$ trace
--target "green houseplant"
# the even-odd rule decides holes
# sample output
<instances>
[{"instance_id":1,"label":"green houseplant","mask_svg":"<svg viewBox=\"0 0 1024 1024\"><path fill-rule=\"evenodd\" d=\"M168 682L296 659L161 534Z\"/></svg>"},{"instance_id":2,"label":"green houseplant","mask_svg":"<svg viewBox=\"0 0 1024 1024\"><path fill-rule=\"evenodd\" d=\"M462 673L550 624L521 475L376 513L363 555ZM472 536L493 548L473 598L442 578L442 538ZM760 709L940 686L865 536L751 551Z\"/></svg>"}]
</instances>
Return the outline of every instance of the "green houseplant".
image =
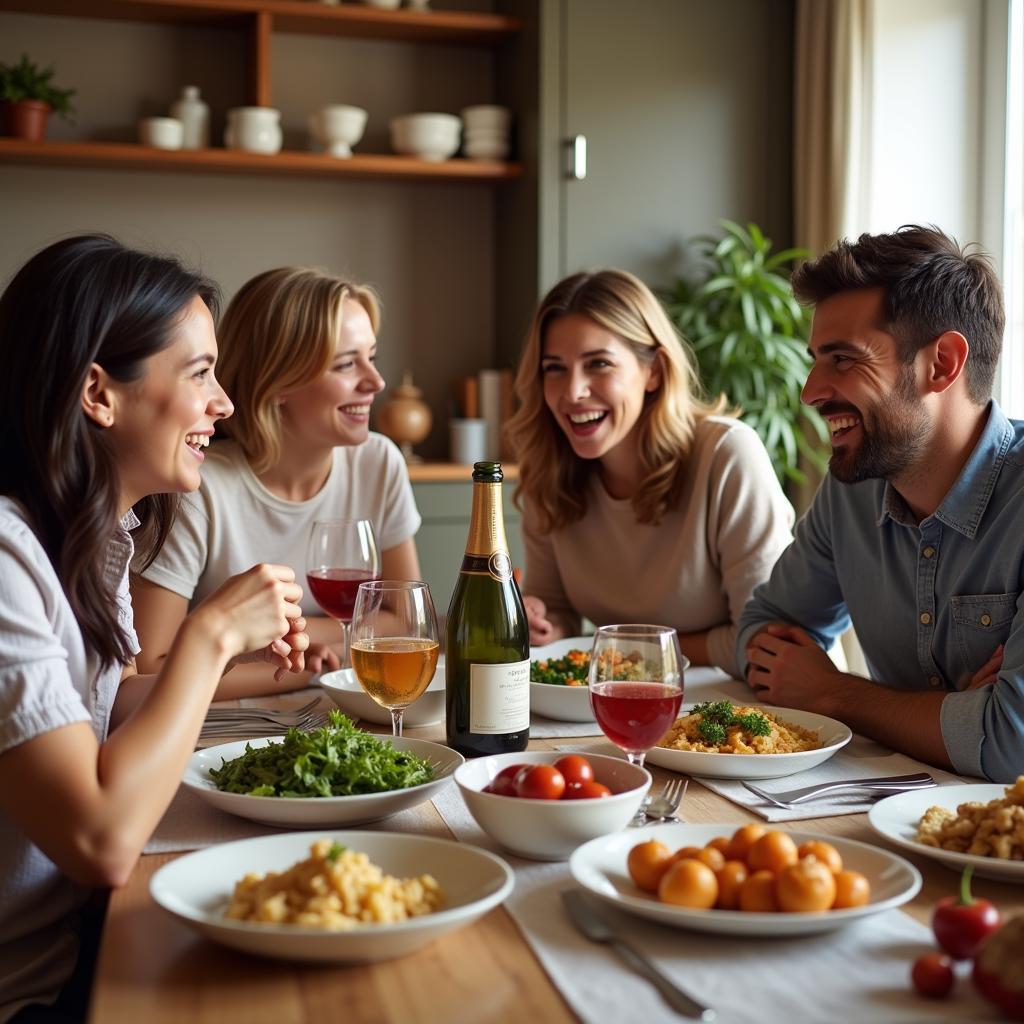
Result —
<instances>
[{"instance_id":1,"label":"green houseplant","mask_svg":"<svg viewBox=\"0 0 1024 1024\"><path fill-rule=\"evenodd\" d=\"M70 101L75 89L59 89L51 84L54 68L41 69L29 59L28 54L22 54L20 62L10 65L0 62L0 101L6 133L20 138L41 141L45 135L47 118L52 111L68 120L72 119L74 108Z\"/></svg>"},{"instance_id":2,"label":"green houseplant","mask_svg":"<svg viewBox=\"0 0 1024 1024\"><path fill-rule=\"evenodd\" d=\"M772 243L754 223L743 227L731 221L722 220L724 238L697 237L689 243L701 256L699 270L691 277L678 279L665 301L669 315L693 348L703 385L712 396L722 393L741 410L741 418L759 432L781 481L805 482L806 476L800 467L800 456L822 471L826 463L822 445L827 439L824 422L799 400L810 363L806 350L811 315L793 296L786 270L809 255L805 250L789 249L771 254Z\"/></svg>"}]
</instances>

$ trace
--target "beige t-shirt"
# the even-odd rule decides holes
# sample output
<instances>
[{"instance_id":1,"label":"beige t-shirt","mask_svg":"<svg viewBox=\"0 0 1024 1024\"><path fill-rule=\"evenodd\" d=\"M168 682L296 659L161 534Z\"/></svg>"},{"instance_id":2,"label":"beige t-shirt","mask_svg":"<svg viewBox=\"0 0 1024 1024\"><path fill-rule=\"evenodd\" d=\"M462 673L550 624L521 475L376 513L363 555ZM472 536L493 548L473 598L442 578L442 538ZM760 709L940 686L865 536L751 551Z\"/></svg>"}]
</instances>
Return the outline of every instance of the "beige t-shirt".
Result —
<instances>
[{"instance_id":1,"label":"beige t-shirt","mask_svg":"<svg viewBox=\"0 0 1024 1024\"><path fill-rule=\"evenodd\" d=\"M155 561L142 574L145 579L189 599L191 608L217 589L226 579L264 561L291 566L304 591L302 606L304 616L323 615L305 584L307 538L314 520L330 518L366 518L372 522L380 552L387 550L414 536L421 524L405 465L398 448L385 436L372 432L362 445L335 447L330 475L321 490L311 499L295 503L274 495L256 478L236 442L229 440L211 445L204 463L200 490L183 496L175 525Z\"/></svg>"},{"instance_id":2,"label":"beige t-shirt","mask_svg":"<svg viewBox=\"0 0 1024 1024\"><path fill-rule=\"evenodd\" d=\"M541 534L527 504L523 520L526 561L524 592L544 600L551 618L578 634L582 615L599 625L620 622L647 623L673 626L681 633L708 631L710 661L736 676L735 638L738 619L755 586L767 579L777 558L792 539L793 510L782 491L762 442L751 428L731 418L709 417L699 423L687 465L687 478L680 502L656 526L637 523L630 500L611 499L595 473L591 481L583 518L546 536Z\"/></svg>"}]
</instances>

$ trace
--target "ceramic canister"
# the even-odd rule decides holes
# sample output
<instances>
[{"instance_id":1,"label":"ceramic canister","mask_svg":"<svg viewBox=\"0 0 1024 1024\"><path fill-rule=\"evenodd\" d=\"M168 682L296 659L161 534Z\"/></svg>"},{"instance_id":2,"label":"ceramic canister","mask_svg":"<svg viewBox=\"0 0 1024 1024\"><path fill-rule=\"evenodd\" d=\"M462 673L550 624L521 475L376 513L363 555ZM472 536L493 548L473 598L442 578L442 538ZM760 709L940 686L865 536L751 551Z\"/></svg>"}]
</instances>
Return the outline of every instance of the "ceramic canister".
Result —
<instances>
[{"instance_id":1,"label":"ceramic canister","mask_svg":"<svg viewBox=\"0 0 1024 1024\"><path fill-rule=\"evenodd\" d=\"M225 145L229 148L267 154L274 154L280 151L283 138L280 122L281 115L278 109L263 107L239 107L228 111L227 127L225 133Z\"/></svg>"}]
</instances>

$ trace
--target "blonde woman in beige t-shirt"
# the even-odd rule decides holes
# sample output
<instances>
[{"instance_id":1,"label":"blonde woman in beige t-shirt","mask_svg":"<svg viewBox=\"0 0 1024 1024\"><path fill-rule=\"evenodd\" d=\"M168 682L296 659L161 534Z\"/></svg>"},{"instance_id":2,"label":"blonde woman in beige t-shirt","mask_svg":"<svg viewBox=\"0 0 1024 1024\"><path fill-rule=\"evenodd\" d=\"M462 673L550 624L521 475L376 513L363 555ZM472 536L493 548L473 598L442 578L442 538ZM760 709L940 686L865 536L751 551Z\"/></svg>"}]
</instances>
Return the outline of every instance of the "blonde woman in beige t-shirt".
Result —
<instances>
[{"instance_id":1,"label":"blonde woman in beige t-shirt","mask_svg":"<svg viewBox=\"0 0 1024 1024\"><path fill-rule=\"evenodd\" d=\"M691 359L655 296L639 279L621 269L575 274L556 285L540 303L529 332L515 382L520 408L509 424L509 435L521 466L517 500L522 507L526 560L524 590L532 644L544 644L579 633L582 615L596 623L651 622L676 627L683 651L694 665L716 665L735 674L735 628L744 605L791 539L793 515L757 433L725 413L726 398L703 402Z\"/></svg>"},{"instance_id":2,"label":"blonde woman in beige t-shirt","mask_svg":"<svg viewBox=\"0 0 1024 1024\"><path fill-rule=\"evenodd\" d=\"M210 451L210 473L193 499L182 504L181 512L160 554L149 566L136 565L130 584L143 665L153 671L162 662L175 630L192 605L257 550L263 559L290 565L300 579L305 571L305 546L312 524L317 518L345 517L372 520L381 548L381 568L385 579L420 579L420 570L414 535L421 523L400 454L392 441L369 431L370 407L385 383L376 367L379 306L374 290L314 268L283 267L261 273L242 286L221 319L219 377L235 398L235 413L225 431L231 440ZM309 672L280 679L264 665L242 665L226 675L217 691L217 699L263 694L308 685ZM323 615L307 599L305 613L310 642L306 666L312 672L338 668L341 635L337 623Z\"/></svg>"}]
</instances>

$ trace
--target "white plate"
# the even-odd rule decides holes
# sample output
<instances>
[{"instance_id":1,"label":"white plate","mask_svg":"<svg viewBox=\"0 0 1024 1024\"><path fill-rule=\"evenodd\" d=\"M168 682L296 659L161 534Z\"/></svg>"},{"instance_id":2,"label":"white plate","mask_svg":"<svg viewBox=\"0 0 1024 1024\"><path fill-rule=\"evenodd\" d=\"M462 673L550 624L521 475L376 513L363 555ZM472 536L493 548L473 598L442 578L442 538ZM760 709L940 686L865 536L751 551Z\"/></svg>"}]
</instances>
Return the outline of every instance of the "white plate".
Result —
<instances>
[{"instance_id":1,"label":"white plate","mask_svg":"<svg viewBox=\"0 0 1024 1024\"><path fill-rule=\"evenodd\" d=\"M469 924L504 901L513 888L513 872L500 857L475 847L446 840L394 833L358 832L289 833L220 844L179 858L159 869L150 882L150 894L160 906L199 932L224 945L250 953L288 960L347 962L373 962L400 957L425 946L439 936ZM311 843L322 836L369 855L370 860L395 877L414 877L427 872L437 878L445 895L445 905L440 911L391 925L370 925L344 932L227 920L223 916L236 882L249 872L281 871L308 857Z\"/></svg>"},{"instance_id":2,"label":"white plate","mask_svg":"<svg viewBox=\"0 0 1024 1024\"><path fill-rule=\"evenodd\" d=\"M530 682L530 703L531 711L555 720L577 722L591 722L595 721L589 698L588 686L573 687L555 684ZM531 648L530 661L563 657L571 650L579 649L590 652L594 638L587 636L562 639L547 645Z\"/></svg>"},{"instance_id":3,"label":"white plate","mask_svg":"<svg viewBox=\"0 0 1024 1024\"><path fill-rule=\"evenodd\" d=\"M325 673L318 677L319 684L341 710L353 718L376 724L391 725L391 713L368 696L359 683L353 670L349 668ZM406 709L403 718L403 728L412 728L436 724L445 720L445 680L444 655L439 657L435 673L425 692Z\"/></svg>"},{"instance_id":4,"label":"white plate","mask_svg":"<svg viewBox=\"0 0 1024 1024\"><path fill-rule=\"evenodd\" d=\"M809 839L822 839L832 844L842 856L845 867L862 872L871 884L871 900L866 906L818 913L771 913L692 909L665 904L634 886L626 867L629 850L640 842L655 838L673 850L688 845L702 846L716 836L733 834L736 824L665 824L598 838L577 849L570 858L570 871L577 882L600 898L626 912L672 926L710 933L751 936L793 936L831 931L865 917L904 904L916 895L922 883L920 872L902 858L878 847L833 836L785 830L798 844Z\"/></svg>"},{"instance_id":5,"label":"white plate","mask_svg":"<svg viewBox=\"0 0 1024 1024\"><path fill-rule=\"evenodd\" d=\"M933 788L923 792L908 792L888 797L873 805L868 814L868 822L876 833L906 850L935 859L958 872L970 864L977 875L1006 882L1024 883L1024 861L1010 861L954 852L924 845L916 840L917 826L923 814L932 806L940 806L955 811L958 805L967 802L986 802L1003 797L1007 787L999 784L954 785Z\"/></svg>"},{"instance_id":6,"label":"white plate","mask_svg":"<svg viewBox=\"0 0 1024 1024\"><path fill-rule=\"evenodd\" d=\"M209 776L208 770L245 753L246 743L260 747L272 742L281 742L285 737L279 736L223 744L196 751L187 764L182 783L213 806L244 818L273 826L306 827L361 824L381 819L430 799L451 782L455 770L465 759L454 750L437 743L405 737L380 737L391 740L397 750L405 750L429 759L435 767L435 780L417 786L389 792L346 796L297 798L255 796L219 791Z\"/></svg>"},{"instance_id":7,"label":"white plate","mask_svg":"<svg viewBox=\"0 0 1024 1024\"><path fill-rule=\"evenodd\" d=\"M681 773L712 778L753 780L784 777L815 767L830 758L852 738L852 732L847 726L831 718L800 710L768 706L748 705L772 713L778 719L816 731L824 744L821 748L809 751L778 754L731 754L674 750L654 746L647 754L646 762ZM688 705L683 712L691 710Z\"/></svg>"}]
</instances>

